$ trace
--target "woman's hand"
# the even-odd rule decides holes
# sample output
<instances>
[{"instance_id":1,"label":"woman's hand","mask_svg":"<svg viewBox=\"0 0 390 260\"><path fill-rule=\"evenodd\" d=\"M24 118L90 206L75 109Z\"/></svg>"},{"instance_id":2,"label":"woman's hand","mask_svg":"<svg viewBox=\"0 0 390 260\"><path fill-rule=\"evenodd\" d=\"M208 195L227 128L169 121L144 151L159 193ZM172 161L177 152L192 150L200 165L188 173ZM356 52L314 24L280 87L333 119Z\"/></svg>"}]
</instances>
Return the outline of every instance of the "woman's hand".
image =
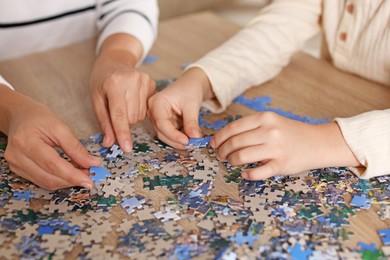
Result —
<instances>
[{"instance_id":1,"label":"woman's hand","mask_svg":"<svg viewBox=\"0 0 390 260\"><path fill-rule=\"evenodd\" d=\"M93 187L93 182L89 177L88 171L82 171L79 167L87 169L91 166L96 166L100 164L100 159L95 157L91 156L74 135L69 127L45 106L34 101L16 92L5 90L4 95L8 96L6 101L2 103L1 110L3 114L1 118L1 131L8 135L8 144L4 155L9 164L12 171L30 181L43 188L50 190L54 190L74 186L80 186L90 189ZM62 158L56 150L57 146L73 161L71 163Z\"/></svg>"},{"instance_id":2,"label":"woman's hand","mask_svg":"<svg viewBox=\"0 0 390 260\"><path fill-rule=\"evenodd\" d=\"M138 40L128 35L114 35L107 39L102 47L101 52L96 61L91 75L90 86L93 108L104 136L103 145L109 148L117 140L121 148L126 152L131 152L132 148L132 141L130 133L130 127L145 118L147 110L147 101L150 96L155 93L155 82L146 74L139 71L135 68L137 62L142 54L142 47Z\"/></svg>"},{"instance_id":3,"label":"woman's hand","mask_svg":"<svg viewBox=\"0 0 390 260\"><path fill-rule=\"evenodd\" d=\"M282 174L286 175L299 173L306 170L325 167L342 166L358 166L360 164L355 157L345 142L341 132L337 124L333 123L316 125L312 125L285 118L274 113L268 112L255 114L238 120L230 124L215 134L211 142L211 146L217 150L217 157L221 159L226 159L233 165L239 165L248 163L261 162L261 167L250 169L243 171L242 177L249 180L259 180Z\"/></svg>"}]
</instances>

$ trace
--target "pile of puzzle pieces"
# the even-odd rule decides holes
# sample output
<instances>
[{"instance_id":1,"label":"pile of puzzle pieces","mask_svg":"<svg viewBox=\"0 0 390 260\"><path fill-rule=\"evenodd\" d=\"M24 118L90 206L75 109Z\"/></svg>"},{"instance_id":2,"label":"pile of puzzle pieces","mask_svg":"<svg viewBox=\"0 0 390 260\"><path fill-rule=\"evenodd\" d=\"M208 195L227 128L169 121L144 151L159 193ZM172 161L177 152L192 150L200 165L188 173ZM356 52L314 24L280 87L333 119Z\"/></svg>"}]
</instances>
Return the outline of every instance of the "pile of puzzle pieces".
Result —
<instances>
[{"instance_id":1,"label":"pile of puzzle pieces","mask_svg":"<svg viewBox=\"0 0 390 260\"><path fill-rule=\"evenodd\" d=\"M39 188L12 173L3 157L6 146L6 137L0 138L0 241L1 255L6 258L46 258L117 259L122 258L161 259L312 259L384 259L390 256L390 180L388 176L364 180L358 178L345 168L330 168L315 170L292 176L276 176L266 180L253 182L241 180L240 174L243 169L259 166L255 164L236 167L217 160L213 151L206 146L211 137L191 140L188 151L178 151L155 139L153 135L145 129L139 127L132 130L134 149L132 154L123 153L117 145L107 149L101 146L102 136L98 134L82 142L90 153L103 159L103 165L89 169L95 185L94 193L77 187L50 192ZM358 237L353 231L350 224L358 214L374 209L375 221L381 221L382 227L374 230L380 243L375 244Z\"/></svg>"}]
</instances>

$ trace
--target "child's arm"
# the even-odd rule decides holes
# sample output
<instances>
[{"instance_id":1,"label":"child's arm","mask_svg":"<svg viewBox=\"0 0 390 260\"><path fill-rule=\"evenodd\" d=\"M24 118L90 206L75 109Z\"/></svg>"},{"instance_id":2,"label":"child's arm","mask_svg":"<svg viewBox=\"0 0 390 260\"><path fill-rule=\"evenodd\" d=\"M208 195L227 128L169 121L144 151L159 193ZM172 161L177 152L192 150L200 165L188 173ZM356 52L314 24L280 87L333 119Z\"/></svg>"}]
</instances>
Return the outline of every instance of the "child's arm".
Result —
<instances>
[{"instance_id":1,"label":"child's arm","mask_svg":"<svg viewBox=\"0 0 390 260\"><path fill-rule=\"evenodd\" d=\"M338 124L341 130L343 136L347 144L363 167L353 168L354 173L361 177L366 179L383 175L390 174L390 108L388 109L367 112L350 118L336 118L335 120Z\"/></svg>"},{"instance_id":2,"label":"child's arm","mask_svg":"<svg viewBox=\"0 0 390 260\"><path fill-rule=\"evenodd\" d=\"M117 140L122 149L126 152L132 151L132 142L130 134L130 127L146 116L147 100L155 91L155 83L147 74L139 72L136 68L142 61L153 44L156 35L158 16L158 10L156 0L117 0L98 6L98 27L100 32L97 49L98 55L91 75L90 84L92 104L104 136L103 146L111 146Z\"/></svg>"},{"instance_id":3,"label":"child's arm","mask_svg":"<svg viewBox=\"0 0 390 260\"><path fill-rule=\"evenodd\" d=\"M92 188L93 183L86 173L72 165L72 164L61 158L54 148L59 147L71 158L73 162L84 168L88 168L93 165L100 165L100 160L89 155L87 151L72 133L68 126L46 107L19 93L12 90L4 84L0 84L0 131L8 136L8 144L5 153L5 158L8 162L13 172L31 181L37 185L47 189L52 190L73 186L82 186L88 189Z\"/></svg>"},{"instance_id":4,"label":"child's arm","mask_svg":"<svg viewBox=\"0 0 390 260\"><path fill-rule=\"evenodd\" d=\"M306 41L320 31L320 19L322 0L276 0L261 10L257 17L250 22L247 26L226 42L187 68L196 67L202 69L206 74L212 86L216 99L205 102L205 106L214 112L222 112L232 101L236 97L252 86L260 85L273 78L289 63L291 56L301 49Z\"/></svg>"},{"instance_id":5,"label":"child's arm","mask_svg":"<svg viewBox=\"0 0 390 260\"><path fill-rule=\"evenodd\" d=\"M203 104L214 112L221 112L237 96L249 87L263 83L276 75L289 61L291 56L300 49L306 40L319 31L319 17L321 10L321 0L276 0L267 7L247 26L223 45L209 53L204 57L190 66L180 79L171 86L151 98L149 102L149 115L154 125L158 135L163 141L177 148L184 148L183 144L188 140L187 136L194 137L198 136L199 127L196 117L203 100L208 100ZM182 125L184 120L184 134L178 130ZM190 127L186 126L186 122L193 122Z\"/></svg>"}]
</instances>

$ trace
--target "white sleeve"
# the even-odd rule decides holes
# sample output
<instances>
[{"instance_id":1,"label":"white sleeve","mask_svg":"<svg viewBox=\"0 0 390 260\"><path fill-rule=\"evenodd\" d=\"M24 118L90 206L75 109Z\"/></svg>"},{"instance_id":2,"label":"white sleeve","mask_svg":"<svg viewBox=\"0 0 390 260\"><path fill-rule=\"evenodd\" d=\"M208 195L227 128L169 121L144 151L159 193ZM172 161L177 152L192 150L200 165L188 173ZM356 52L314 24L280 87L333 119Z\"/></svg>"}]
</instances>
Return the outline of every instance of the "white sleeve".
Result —
<instances>
[{"instance_id":1,"label":"white sleeve","mask_svg":"<svg viewBox=\"0 0 390 260\"><path fill-rule=\"evenodd\" d=\"M214 112L222 112L231 102L234 98L250 87L264 83L274 77L280 72L282 68L288 64L293 54L302 48L305 41L320 31L319 21L321 12L321 0L274 0L271 4L264 8L255 19L251 21L248 25L229 40L187 68L198 67L204 70L210 81L214 92L216 96L216 100L207 101L203 104Z\"/></svg>"},{"instance_id":2,"label":"white sleeve","mask_svg":"<svg viewBox=\"0 0 390 260\"><path fill-rule=\"evenodd\" d=\"M13 90L14 90L14 89L10 83L8 83L0 74L0 84L4 84L5 85Z\"/></svg>"},{"instance_id":3,"label":"white sleeve","mask_svg":"<svg viewBox=\"0 0 390 260\"><path fill-rule=\"evenodd\" d=\"M97 48L97 52L99 51L101 46L105 39L114 34L119 33L125 33L134 36L141 42L144 51L142 60L150 50L153 44L157 34L158 19L159 13L157 0L113 0L105 1L97 0L97 22L99 33Z\"/></svg>"},{"instance_id":4,"label":"white sleeve","mask_svg":"<svg viewBox=\"0 0 390 260\"><path fill-rule=\"evenodd\" d=\"M359 161L364 166L359 168L351 168L352 171L360 177L365 179L390 174L390 109L386 109L384 110L371 111L348 118L336 118L335 120L339 125L345 140L351 150Z\"/></svg>"}]
</instances>

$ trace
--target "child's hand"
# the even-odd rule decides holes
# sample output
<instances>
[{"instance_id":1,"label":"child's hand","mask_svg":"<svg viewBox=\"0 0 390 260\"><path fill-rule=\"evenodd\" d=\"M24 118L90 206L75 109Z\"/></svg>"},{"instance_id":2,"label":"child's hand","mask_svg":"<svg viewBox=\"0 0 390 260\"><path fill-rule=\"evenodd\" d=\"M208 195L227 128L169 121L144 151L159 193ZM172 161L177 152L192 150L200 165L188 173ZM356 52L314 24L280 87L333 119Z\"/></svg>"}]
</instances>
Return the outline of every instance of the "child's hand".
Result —
<instances>
[{"instance_id":1,"label":"child's hand","mask_svg":"<svg viewBox=\"0 0 390 260\"><path fill-rule=\"evenodd\" d=\"M318 125L311 125L297 121L285 118L274 113L266 112L252 115L233 122L215 134L211 142L211 146L217 149L217 157L221 159L226 159L233 165L239 165L248 163L261 162L261 167L245 170L242 174L243 178L250 180L256 180L265 179L277 175L295 174L306 170L325 167L340 166L358 166L359 163L354 156L345 142L337 124L333 123Z\"/></svg>"},{"instance_id":2,"label":"child's hand","mask_svg":"<svg viewBox=\"0 0 390 260\"><path fill-rule=\"evenodd\" d=\"M127 36L116 36L109 39L102 49L102 51L95 63L91 76L90 85L92 102L93 108L104 136L103 145L109 148L117 140L121 148L126 152L131 152L132 148L132 141L130 133L130 127L146 117L147 109L147 100L155 91L155 82L151 79L149 75L138 71L135 67L139 57L134 56L129 50L135 49L142 54L142 49L138 40ZM122 43L122 48L128 47L128 49L121 49L117 46Z\"/></svg>"},{"instance_id":3,"label":"child's hand","mask_svg":"<svg viewBox=\"0 0 390 260\"><path fill-rule=\"evenodd\" d=\"M77 168L71 163L60 157L55 147L61 148L65 154L69 156L73 163L83 168L88 168L93 165L100 165L100 159L90 156L86 149L82 145L74 136L69 127L45 106L34 101L15 92L12 96L17 97L10 108L7 112L3 111L7 116L8 128L5 123L2 126L3 131L8 135L8 144L5 153L5 158L8 162L12 171L30 181L43 188L50 190L54 190L74 186L82 186L88 189L92 188L93 183L89 176L88 171L83 171Z\"/></svg>"},{"instance_id":4,"label":"child's hand","mask_svg":"<svg viewBox=\"0 0 390 260\"><path fill-rule=\"evenodd\" d=\"M210 96L210 84L206 75L202 70L195 68L187 71L177 81L167 88L151 97L148 103L148 115L157 133L158 138L169 145L179 149L185 149L185 146L188 142L188 136L193 138L202 136L198 121L198 116L202 101ZM178 131L183 127L184 132Z\"/></svg>"}]
</instances>

